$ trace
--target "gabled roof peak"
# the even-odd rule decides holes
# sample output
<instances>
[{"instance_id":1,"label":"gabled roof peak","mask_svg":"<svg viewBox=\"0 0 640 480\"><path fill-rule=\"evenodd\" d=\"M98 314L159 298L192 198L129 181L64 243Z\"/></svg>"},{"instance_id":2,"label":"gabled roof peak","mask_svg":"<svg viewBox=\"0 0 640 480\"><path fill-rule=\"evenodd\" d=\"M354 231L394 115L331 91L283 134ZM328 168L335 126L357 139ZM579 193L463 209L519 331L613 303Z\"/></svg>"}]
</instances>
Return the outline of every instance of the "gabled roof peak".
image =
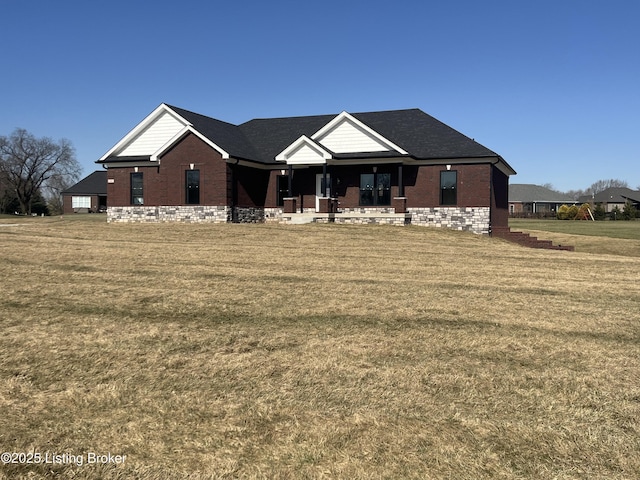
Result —
<instances>
[{"instance_id":1,"label":"gabled roof peak","mask_svg":"<svg viewBox=\"0 0 640 480\"><path fill-rule=\"evenodd\" d=\"M338 157L351 156L355 159L364 154L370 154L406 156L416 160L439 161L449 159L497 159L509 174L515 173L499 155L417 108L350 113L345 110L338 114L255 119L236 125L168 104L162 103L115 146L100 159L98 163L110 163L128 156L146 155L149 160L160 156L172 145L189 133L197 135L227 158L234 158L264 164L277 164L276 157L304 135L315 144ZM155 125L156 119L161 124Z\"/></svg>"}]
</instances>

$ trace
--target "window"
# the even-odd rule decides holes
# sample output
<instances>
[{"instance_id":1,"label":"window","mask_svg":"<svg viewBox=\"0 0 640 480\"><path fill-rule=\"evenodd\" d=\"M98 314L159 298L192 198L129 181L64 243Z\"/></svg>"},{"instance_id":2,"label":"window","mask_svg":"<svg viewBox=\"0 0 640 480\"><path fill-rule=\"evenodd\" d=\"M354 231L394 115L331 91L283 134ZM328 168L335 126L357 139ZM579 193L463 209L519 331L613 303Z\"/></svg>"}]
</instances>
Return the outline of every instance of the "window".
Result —
<instances>
[{"instance_id":1,"label":"window","mask_svg":"<svg viewBox=\"0 0 640 480\"><path fill-rule=\"evenodd\" d=\"M89 196L72 196L72 208L76 209L77 208L91 208L91 197Z\"/></svg>"},{"instance_id":2,"label":"window","mask_svg":"<svg viewBox=\"0 0 640 480\"><path fill-rule=\"evenodd\" d=\"M457 205L457 171L441 171L440 180L440 205Z\"/></svg>"},{"instance_id":3,"label":"window","mask_svg":"<svg viewBox=\"0 0 640 480\"><path fill-rule=\"evenodd\" d=\"M131 205L143 205L143 173L131 173L130 179L131 197Z\"/></svg>"},{"instance_id":4,"label":"window","mask_svg":"<svg viewBox=\"0 0 640 480\"><path fill-rule=\"evenodd\" d=\"M386 205L391 205L391 200L390 190L391 176L389 173L368 173L360 175L360 205L363 206Z\"/></svg>"},{"instance_id":5,"label":"window","mask_svg":"<svg viewBox=\"0 0 640 480\"><path fill-rule=\"evenodd\" d=\"M288 197L288 176L278 175L277 178L277 206L284 206L284 198Z\"/></svg>"},{"instance_id":6,"label":"window","mask_svg":"<svg viewBox=\"0 0 640 480\"><path fill-rule=\"evenodd\" d=\"M186 170L185 181L186 200L186 204L200 204L200 170Z\"/></svg>"}]
</instances>

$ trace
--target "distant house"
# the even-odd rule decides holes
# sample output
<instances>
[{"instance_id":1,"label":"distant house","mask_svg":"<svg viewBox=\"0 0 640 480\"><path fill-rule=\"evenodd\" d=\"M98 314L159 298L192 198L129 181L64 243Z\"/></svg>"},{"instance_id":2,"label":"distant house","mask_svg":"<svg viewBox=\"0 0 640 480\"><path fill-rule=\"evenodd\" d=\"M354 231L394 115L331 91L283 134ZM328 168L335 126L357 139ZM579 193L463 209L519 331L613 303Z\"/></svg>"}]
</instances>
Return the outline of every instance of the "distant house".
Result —
<instances>
[{"instance_id":1,"label":"distant house","mask_svg":"<svg viewBox=\"0 0 640 480\"><path fill-rule=\"evenodd\" d=\"M509 187L509 211L510 215L515 216L542 215L555 213L559 207L564 204L572 205L576 202L572 197L549 189L542 186L531 184L511 184Z\"/></svg>"},{"instance_id":2,"label":"distant house","mask_svg":"<svg viewBox=\"0 0 640 480\"><path fill-rule=\"evenodd\" d=\"M489 234L494 226L508 227L508 181L515 172L501 156L418 109L278 118L257 119L235 125L162 103L96 162L107 169L108 221L258 222L307 223L312 222L411 224L443 227Z\"/></svg>"},{"instance_id":3,"label":"distant house","mask_svg":"<svg viewBox=\"0 0 640 480\"><path fill-rule=\"evenodd\" d=\"M63 200L63 210L64 214L80 213L93 213L107 210L107 171L102 171L95 171L68 189L62 192Z\"/></svg>"},{"instance_id":4,"label":"distant house","mask_svg":"<svg viewBox=\"0 0 640 480\"><path fill-rule=\"evenodd\" d=\"M606 212L610 212L617 206L621 211L629 200L636 208L640 208L640 191L636 191L626 188L616 188L612 187L605 190L594 195L580 196L577 202L584 203L589 203L593 205L600 203L602 204Z\"/></svg>"}]
</instances>

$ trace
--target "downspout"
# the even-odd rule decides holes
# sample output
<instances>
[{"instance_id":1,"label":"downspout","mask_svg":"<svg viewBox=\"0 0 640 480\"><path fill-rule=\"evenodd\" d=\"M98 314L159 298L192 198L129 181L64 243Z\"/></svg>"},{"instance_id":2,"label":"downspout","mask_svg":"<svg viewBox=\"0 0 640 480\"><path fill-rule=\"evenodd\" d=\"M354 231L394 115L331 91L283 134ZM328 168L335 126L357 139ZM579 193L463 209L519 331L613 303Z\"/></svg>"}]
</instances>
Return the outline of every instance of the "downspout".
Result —
<instances>
[{"instance_id":1,"label":"downspout","mask_svg":"<svg viewBox=\"0 0 640 480\"><path fill-rule=\"evenodd\" d=\"M500 162L499 156L494 162L490 162L490 208L489 231L489 235L492 236L493 225L494 219L494 210L497 205L495 201L494 192L494 171L495 165ZM508 196L508 189L507 194Z\"/></svg>"},{"instance_id":2,"label":"downspout","mask_svg":"<svg viewBox=\"0 0 640 480\"><path fill-rule=\"evenodd\" d=\"M230 164L231 176L231 219L232 223L238 223L237 202L237 187L236 183L237 181L236 168L239 163L239 159L236 159L234 164Z\"/></svg>"}]
</instances>

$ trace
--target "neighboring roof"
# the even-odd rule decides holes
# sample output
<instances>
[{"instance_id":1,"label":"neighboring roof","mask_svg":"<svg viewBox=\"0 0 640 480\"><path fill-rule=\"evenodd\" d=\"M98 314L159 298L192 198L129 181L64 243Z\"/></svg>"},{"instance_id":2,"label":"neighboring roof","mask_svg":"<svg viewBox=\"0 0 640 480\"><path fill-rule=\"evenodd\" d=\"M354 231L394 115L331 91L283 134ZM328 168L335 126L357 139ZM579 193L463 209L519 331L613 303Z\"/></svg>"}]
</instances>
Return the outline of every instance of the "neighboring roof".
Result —
<instances>
[{"instance_id":1,"label":"neighboring roof","mask_svg":"<svg viewBox=\"0 0 640 480\"><path fill-rule=\"evenodd\" d=\"M472 159L497 158L504 163L510 172L515 173L499 155L431 116L418 109L414 109L368 112L349 114L345 113L312 116L254 119L237 126L174 106L162 104L145 122L161 111L161 107L172 111L191 124L193 129L225 152L231 157L266 164L277 164L276 157L304 135L310 138L339 116L348 115L383 137L396 146L391 151L394 156L408 157L419 160ZM103 163L119 161L116 151L124 141L130 138L126 137L97 163ZM351 158L360 158L364 152L345 155ZM342 154L336 154L333 158L342 158Z\"/></svg>"},{"instance_id":2,"label":"neighboring roof","mask_svg":"<svg viewBox=\"0 0 640 480\"><path fill-rule=\"evenodd\" d=\"M635 191L628 188L616 187L611 187L600 192L594 195L588 195L579 197L579 202L612 203L626 203L628 199L635 203L640 203L640 191Z\"/></svg>"},{"instance_id":3,"label":"neighboring roof","mask_svg":"<svg viewBox=\"0 0 640 480\"><path fill-rule=\"evenodd\" d=\"M570 196L562 193L551 190L542 186L531 184L509 184L509 202L538 203L574 203L574 199Z\"/></svg>"},{"instance_id":4,"label":"neighboring roof","mask_svg":"<svg viewBox=\"0 0 640 480\"><path fill-rule=\"evenodd\" d=\"M62 192L62 194L76 194L107 195L107 172L103 170L99 171L95 171L74 185Z\"/></svg>"}]
</instances>

